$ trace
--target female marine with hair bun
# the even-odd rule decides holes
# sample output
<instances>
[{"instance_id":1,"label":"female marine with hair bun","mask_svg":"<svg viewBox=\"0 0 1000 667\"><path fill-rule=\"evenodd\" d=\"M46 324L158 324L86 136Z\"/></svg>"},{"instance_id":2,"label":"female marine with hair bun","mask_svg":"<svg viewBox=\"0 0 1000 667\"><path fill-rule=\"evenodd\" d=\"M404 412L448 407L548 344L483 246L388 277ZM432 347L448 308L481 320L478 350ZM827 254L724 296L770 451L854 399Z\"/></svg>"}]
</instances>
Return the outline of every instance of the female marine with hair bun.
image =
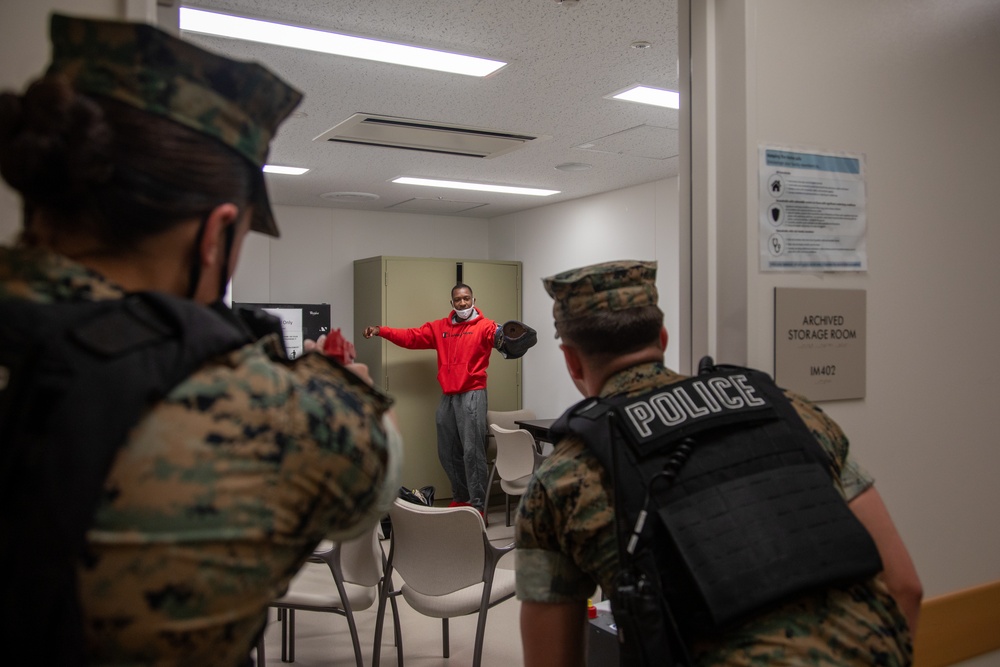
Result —
<instances>
[{"instance_id":1,"label":"female marine with hair bun","mask_svg":"<svg viewBox=\"0 0 1000 667\"><path fill-rule=\"evenodd\" d=\"M271 137L302 96L263 67L219 57L147 25L56 16L51 21L52 61L45 75L22 92L0 94L0 174L23 198L23 231L13 247L0 247L0 566L8 576L0 620L0 643L29 645L38 664L245 664L265 622L265 612L322 537L344 539L372 529L398 490L398 438L386 418L390 400L371 387L364 367L344 367L316 352L288 361L278 331L251 331L220 303L248 231L279 235L261 175Z\"/></svg>"}]
</instances>

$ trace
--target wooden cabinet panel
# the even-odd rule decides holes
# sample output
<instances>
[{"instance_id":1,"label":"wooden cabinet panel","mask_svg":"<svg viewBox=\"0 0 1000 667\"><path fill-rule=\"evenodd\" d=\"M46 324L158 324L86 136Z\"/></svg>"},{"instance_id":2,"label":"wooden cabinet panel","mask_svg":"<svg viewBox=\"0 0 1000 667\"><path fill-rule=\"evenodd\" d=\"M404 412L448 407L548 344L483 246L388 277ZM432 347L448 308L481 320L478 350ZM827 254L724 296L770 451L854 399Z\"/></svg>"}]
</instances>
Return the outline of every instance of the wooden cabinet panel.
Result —
<instances>
[{"instance_id":1,"label":"wooden cabinet panel","mask_svg":"<svg viewBox=\"0 0 1000 667\"><path fill-rule=\"evenodd\" d=\"M463 262L462 273L463 281L473 289L477 304L484 315L501 324L511 319L520 320L521 314L520 265L514 262ZM521 409L521 385L520 380L521 360L507 360L495 349L492 353L488 374L488 401L490 410L506 411Z\"/></svg>"}]
</instances>

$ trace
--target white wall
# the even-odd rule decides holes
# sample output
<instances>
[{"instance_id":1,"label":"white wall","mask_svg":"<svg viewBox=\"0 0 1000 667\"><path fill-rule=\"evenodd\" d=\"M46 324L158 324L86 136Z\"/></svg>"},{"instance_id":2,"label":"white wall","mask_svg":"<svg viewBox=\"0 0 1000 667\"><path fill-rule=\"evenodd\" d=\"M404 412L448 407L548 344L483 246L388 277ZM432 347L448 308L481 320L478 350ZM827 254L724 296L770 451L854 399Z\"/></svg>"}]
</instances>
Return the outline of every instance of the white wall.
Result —
<instances>
[{"instance_id":1,"label":"white wall","mask_svg":"<svg viewBox=\"0 0 1000 667\"><path fill-rule=\"evenodd\" d=\"M542 278L569 269L597 262L621 259L658 260L657 282L668 332L679 332L680 310L674 297L681 290L677 178L664 180L589 197L541 207L490 220L490 259L519 259L523 265L522 315L525 321L538 331L539 342L525 357L523 363L523 404L541 416L557 416L581 397L569 379L554 333L551 299L543 289ZM668 347L667 363L677 368L680 353L679 345L671 343Z\"/></svg>"},{"instance_id":2,"label":"white wall","mask_svg":"<svg viewBox=\"0 0 1000 667\"><path fill-rule=\"evenodd\" d=\"M718 121L713 135L717 165L712 186L717 217L693 222L714 226L720 310L708 314L720 347L759 367L773 368L773 287L865 288L868 302L867 395L863 400L828 402L822 406L844 427L860 460L870 469L913 555L929 596L1000 579L1000 483L1000 443L992 421L998 389L993 378L1000 364L996 333L1000 328L1000 261L1000 219L995 194L1000 178L1000 134L995 119L1000 100L1000 4L992 0L839 0L748 0L744 3L715 0L693 32L710 43L717 70L698 73L694 85L710 85ZM869 271L862 274L767 274L758 272L756 217L756 164L758 143L775 143L863 153L867 156ZM695 258L699 266L709 266L709 258Z\"/></svg>"},{"instance_id":3,"label":"white wall","mask_svg":"<svg viewBox=\"0 0 1000 667\"><path fill-rule=\"evenodd\" d=\"M332 326L346 332L353 331L353 260L379 255L417 257L488 259L488 221L474 218L288 206L275 206L273 210L282 236L277 240L258 234L249 234L231 287L233 301L283 303L330 303ZM447 293L442 298L442 316L447 315Z\"/></svg>"}]
</instances>

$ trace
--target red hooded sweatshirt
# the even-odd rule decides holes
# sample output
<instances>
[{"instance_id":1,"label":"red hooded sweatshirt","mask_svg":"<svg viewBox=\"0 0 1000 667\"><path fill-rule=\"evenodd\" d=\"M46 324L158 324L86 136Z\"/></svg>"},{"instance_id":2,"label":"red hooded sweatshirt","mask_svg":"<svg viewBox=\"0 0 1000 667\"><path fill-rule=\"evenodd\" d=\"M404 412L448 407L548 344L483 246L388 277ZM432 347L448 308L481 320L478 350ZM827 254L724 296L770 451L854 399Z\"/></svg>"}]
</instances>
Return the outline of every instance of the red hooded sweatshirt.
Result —
<instances>
[{"instance_id":1,"label":"red hooded sweatshirt","mask_svg":"<svg viewBox=\"0 0 1000 667\"><path fill-rule=\"evenodd\" d=\"M453 322L454 310L445 318L429 322L417 328L401 329L379 326L379 336L399 346L408 349L435 349L437 353L438 373L437 378L444 394L457 394L487 388L487 369L491 353L495 345L495 337L498 326L495 322L487 318L476 308L474 316L463 322Z\"/></svg>"}]
</instances>

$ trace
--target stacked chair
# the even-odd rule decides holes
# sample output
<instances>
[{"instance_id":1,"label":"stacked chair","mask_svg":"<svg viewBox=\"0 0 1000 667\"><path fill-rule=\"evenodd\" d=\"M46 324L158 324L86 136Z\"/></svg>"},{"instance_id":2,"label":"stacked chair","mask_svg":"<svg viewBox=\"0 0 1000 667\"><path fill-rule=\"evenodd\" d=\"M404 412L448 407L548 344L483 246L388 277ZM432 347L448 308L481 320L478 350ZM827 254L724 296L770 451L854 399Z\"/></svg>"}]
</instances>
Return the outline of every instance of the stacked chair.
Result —
<instances>
[{"instance_id":1,"label":"stacked chair","mask_svg":"<svg viewBox=\"0 0 1000 667\"><path fill-rule=\"evenodd\" d=\"M543 459L532 435L524 429L508 429L491 423L489 427L495 439L497 451L494 471L499 475L501 488L506 496L506 526L511 526L511 496L523 495L533 474Z\"/></svg>"},{"instance_id":2,"label":"stacked chair","mask_svg":"<svg viewBox=\"0 0 1000 667\"><path fill-rule=\"evenodd\" d=\"M516 421L525 420L532 420L536 418L536 414L530 408L511 411L501 411L487 410L487 427L494 424L507 429L517 429ZM494 481L496 477L496 460L497 452L495 435L488 427L487 432L487 459L490 469L486 490L488 504Z\"/></svg>"}]
</instances>

